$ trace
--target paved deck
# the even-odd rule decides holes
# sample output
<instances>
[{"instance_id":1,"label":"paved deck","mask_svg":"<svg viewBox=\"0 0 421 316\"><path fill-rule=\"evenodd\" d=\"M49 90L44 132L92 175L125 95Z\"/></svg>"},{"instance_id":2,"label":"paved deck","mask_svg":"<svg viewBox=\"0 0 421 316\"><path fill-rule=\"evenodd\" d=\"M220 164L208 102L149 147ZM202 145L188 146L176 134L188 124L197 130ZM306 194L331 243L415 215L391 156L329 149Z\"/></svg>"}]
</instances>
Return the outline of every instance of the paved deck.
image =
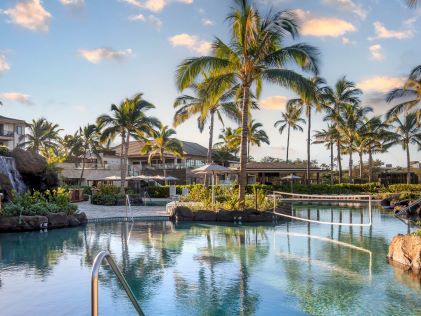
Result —
<instances>
[{"instance_id":1,"label":"paved deck","mask_svg":"<svg viewBox=\"0 0 421 316\"><path fill-rule=\"evenodd\" d=\"M126 210L125 206L110 206L94 205L89 202L79 202L81 203L76 203L80 212L84 212L87 216L88 220L95 219L101 219L119 217L126 217ZM157 217L168 216L168 213L166 211L165 206L131 206L132 214L129 212L128 216L139 217Z\"/></svg>"}]
</instances>

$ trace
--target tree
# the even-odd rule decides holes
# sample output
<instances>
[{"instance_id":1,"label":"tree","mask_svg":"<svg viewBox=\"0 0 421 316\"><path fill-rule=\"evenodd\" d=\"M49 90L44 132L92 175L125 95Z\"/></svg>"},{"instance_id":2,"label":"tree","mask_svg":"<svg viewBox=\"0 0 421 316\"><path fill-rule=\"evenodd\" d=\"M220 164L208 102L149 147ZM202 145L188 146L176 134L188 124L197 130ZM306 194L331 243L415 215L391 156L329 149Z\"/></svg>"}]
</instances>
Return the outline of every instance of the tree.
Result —
<instances>
[{"instance_id":1,"label":"tree","mask_svg":"<svg viewBox=\"0 0 421 316\"><path fill-rule=\"evenodd\" d=\"M177 86L181 90L186 88L202 73L211 69L214 74L212 81L215 86L240 84L242 93L241 124L241 136L239 186L239 206L244 209L245 197L245 187L247 183L246 165L247 161L248 128L251 87L256 87L255 95L259 98L264 82L275 83L301 93L309 92L309 85L307 79L293 70L287 69L285 65L295 65L305 70L318 72L316 56L318 52L314 47L304 44L298 44L290 46L284 46L285 38L290 35L294 40L299 33L295 15L291 11L270 12L264 19L248 0L235 0L233 9L227 18L230 22L231 30L231 41L227 44L217 38L213 44L214 55L186 59L179 66L176 73Z\"/></svg>"},{"instance_id":2,"label":"tree","mask_svg":"<svg viewBox=\"0 0 421 316\"><path fill-rule=\"evenodd\" d=\"M236 157L240 143L241 139L241 133L240 129L232 129L231 127L227 127L223 129L222 128L222 133L219 134L218 139L222 141L215 144L215 147L220 148L224 147L226 148Z\"/></svg>"},{"instance_id":3,"label":"tree","mask_svg":"<svg viewBox=\"0 0 421 316\"><path fill-rule=\"evenodd\" d=\"M143 99L143 94L139 93L130 99L126 98L118 106L112 103L111 108L112 116L104 114L97 118L97 125L101 133L100 142L105 143L114 140L118 135L121 139L120 154L121 184L121 192L124 194L128 163L128 154L130 139L130 137L138 138L147 136L151 134L154 127L160 126L159 120L153 117L147 116L146 112L156 107L149 102Z\"/></svg>"},{"instance_id":4,"label":"tree","mask_svg":"<svg viewBox=\"0 0 421 316\"><path fill-rule=\"evenodd\" d=\"M334 155L333 150L335 141L338 137L338 132L334 125L328 125L328 129L324 129L320 131L316 131L315 136L316 141L313 141L313 144L325 144L326 148L330 150L330 172L331 184L334 184Z\"/></svg>"},{"instance_id":5,"label":"tree","mask_svg":"<svg viewBox=\"0 0 421 316\"><path fill-rule=\"evenodd\" d=\"M340 112L341 106L348 104L358 104L360 101L360 96L362 95L362 91L356 87L355 83L346 79L345 76L338 80L333 88L327 86L324 90L324 95L325 101L328 106L324 108L326 109L327 114L323 120L333 123L336 128ZM339 136L336 140L337 153L337 157L339 173L339 183L342 183L342 176L341 139Z\"/></svg>"},{"instance_id":6,"label":"tree","mask_svg":"<svg viewBox=\"0 0 421 316\"><path fill-rule=\"evenodd\" d=\"M391 141L392 145L400 144L405 151L406 149L407 161L407 184L411 184L410 163L410 155L409 144L416 144L421 147L421 133L419 129L416 125L416 113L409 113L404 116L402 121L397 115L390 121L393 125L394 129L393 139Z\"/></svg>"},{"instance_id":7,"label":"tree","mask_svg":"<svg viewBox=\"0 0 421 316\"><path fill-rule=\"evenodd\" d=\"M363 124L367 114L374 110L370 107L363 107L357 104L346 104L341 107L339 115L337 119L337 129L339 133L341 138L345 142L346 150L349 156L349 183L353 183L353 161L354 143L356 139L356 132Z\"/></svg>"},{"instance_id":8,"label":"tree","mask_svg":"<svg viewBox=\"0 0 421 316\"><path fill-rule=\"evenodd\" d=\"M165 154L171 154L177 157L183 157L183 147L181 142L177 139L172 137L176 134L176 130L170 128L166 125L161 125L158 130L153 130L151 134L151 138L146 140L144 145L141 151L143 155L144 154L148 154L148 161L150 165L153 156L158 156L164 165L164 177L166 177ZM166 185L168 180L165 180Z\"/></svg>"},{"instance_id":9,"label":"tree","mask_svg":"<svg viewBox=\"0 0 421 316\"><path fill-rule=\"evenodd\" d=\"M297 106L293 104L290 99L287 103L285 112L281 112L281 119L275 122L274 127L278 128L279 133L282 134L286 128L287 130L287 137L286 158L286 162L289 163L289 152L290 136L290 132L291 128L298 131L303 132L303 128L301 127L300 123L305 123L305 119L301 118L302 112L302 107Z\"/></svg>"},{"instance_id":10,"label":"tree","mask_svg":"<svg viewBox=\"0 0 421 316\"><path fill-rule=\"evenodd\" d=\"M415 113L416 115L417 127L421 126L420 125L421 119L421 107L420 109L421 101L421 64L412 70L408 78L404 84L402 88L398 88L393 90L388 93L385 100L389 103L395 100L401 100L401 102L394 106L388 111L387 116L388 119L394 119L394 117L404 111L407 113L411 111L412 109L416 109Z\"/></svg>"},{"instance_id":11,"label":"tree","mask_svg":"<svg viewBox=\"0 0 421 316\"><path fill-rule=\"evenodd\" d=\"M102 147L100 144L100 138L96 124L89 124L83 127L80 127L76 137L74 139L73 150L80 152L82 160L82 168L79 182L82 183L85 168L86 158L89 156L95 156L102 165L102 159L100 154L102 151Z\"/></svg>"},{"instance_id":12,"label":"tree","mask_svg":"<svg viewBox=\"0 0 421 316\"><path fill-rule=\"evenodd\" d=\"M264 126L260 123L255 121L256 120L252 120L249 122L248 129L248 146L247 151L248 155L247 156L248 162L250 159L250 147L251 145L255 146L260 147L262 143L270 144L269 138L265 131L262 129L260 129ZM237 131L240 135L241 131L241 130Z\"/></svg>"},{"instance_id":13,"label":"tree","mask_svg":"<svg viewBox=\"0 0 421 316\"><path fill-rule=\"evenodd\" d=\"M51 123L44 118L40 118L36 120L34 118L31 123L28 125L29 133L20 136L19 141L18 147L25 148L28 150L38 153L41 153L48 157L48 151L52 150L57 153L60 139L59 132L63 130L59 128L58 124Z\"/></svg>"},{"instance_id":14,"label":"tree","mask_svg":"<svg viewBox=\"0 0 421 316\"><path fill-rule=\"evenodd\" d=\"M200 132L202 132L207 121L209 120L209 139L207 159L208 164L212 161L212 155L215 114L222 124L224 124L223 115L235 121L238 121L240 116L237 105L232 100L232 90L227 91L219 86L215 91L210 91L205 77L204 81L198 84L194 83L189 87L192 91L194 95L183 95L177 98L174 104L174 106L177 110L174 116L174 127L176 127L190 118L194 116L198 115L198 125Z\"/></svg>"},{"instance_id":15,"label":"tree","mask_svg":"<svg viewBox=\"0 0 421 316\"><path fill-rule=\"evenodd\" d=\"M416 8L418 4L418 0L406 0L406 2L408 6L408 7L412 8Z\"/></svg>"}]
</instances>

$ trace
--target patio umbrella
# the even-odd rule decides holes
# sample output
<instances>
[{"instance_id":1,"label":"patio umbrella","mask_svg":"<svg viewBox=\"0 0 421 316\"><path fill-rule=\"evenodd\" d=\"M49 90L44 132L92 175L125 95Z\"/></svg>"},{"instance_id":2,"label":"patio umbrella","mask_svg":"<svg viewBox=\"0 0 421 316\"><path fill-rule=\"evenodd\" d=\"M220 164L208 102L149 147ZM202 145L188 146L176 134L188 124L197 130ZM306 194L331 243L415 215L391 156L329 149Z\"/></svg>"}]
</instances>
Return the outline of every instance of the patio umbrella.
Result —
<instances>
[{"instance_id":1,"label":"patio umbrella","mask_svg":"<svg viewBox=\"0 0 421 316\"><path fill-rule=\"evenodd\" d=\"M291 174L287 176L286 176L280 179L287 180L291 181L291 192L293 192L293 184L294 180L301 179L301 177Z\"/></svg>"},{"instance_id":2,"label":"patio umbrella","mask_svg":"<svg viewBox=\"0 0 421 316\"><path fill-rule=\"evenodd\" d=\"M199 168L192 170L193 173L202 174L211 174L212 176L212 205L214 205L215 199L215 175L218 174L227 173L232 171L230 169L220 165L213 163L210 164L207 164Z\"/></svg>"},{"instance_id":3,"label":"patio umbrella","mask_svg":"<svg viewBox=\"0 0 421 316\"><path fill-rule=\"evenodd\" d=\"M110 177L105 177L104 180L111 181L117 181L121 180L121 177L117 176L108 176Z\"/></svg>"}]
</instances>

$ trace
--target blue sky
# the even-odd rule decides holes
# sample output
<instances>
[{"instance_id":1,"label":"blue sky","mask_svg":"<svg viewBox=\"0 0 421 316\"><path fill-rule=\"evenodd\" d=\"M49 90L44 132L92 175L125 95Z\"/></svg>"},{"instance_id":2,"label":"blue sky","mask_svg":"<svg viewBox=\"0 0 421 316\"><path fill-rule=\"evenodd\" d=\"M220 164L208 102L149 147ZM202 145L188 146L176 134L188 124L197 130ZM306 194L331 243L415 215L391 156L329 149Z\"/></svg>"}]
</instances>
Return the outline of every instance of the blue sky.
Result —
<instances>
[{"instance_id":1,"label":"blue sky","mask_svg":"<svg viewBox=\"0 0 421 316\"><path fill-rule=\"evenodd\" d=\"M108 111L111 103L115 103L138 92L143 92L146 99L156 105L156 110L150 113L171 125L173 113L172 103L178 94L174 82L174 71L183 58L207 53L214 36L228 39L227 24L224 20L232 2L226 0L1 0L0 7L0 97L4 104L0 110L0 114L28 120L42 116L57 123L68 133L72 133L81 125L94 122L97 116ZM390 108L382 101L384 93L400 84L411 69L420 63L421 37L421 10L408 9L401 0L296 0L255 0L262 12L270 8L295 10L302 23L302 37L298 40L317 46L321 52L321 75L331 84L344 75L356 82L365 91L364 104L372 105L379 114ZM261 100L262 110L254 113L254 118L263 123L271 141L271 145L252 149L252 155L258 158L269 155L285 158L286 135L280 135L273 126L287 99L294 96L291 92L276 86L265 86ZM199 142L206 146L208 134L197 131L196 122L193 120L177 129L179 139ZM305 158L305 133L293 133L290 154L293 158ZM394 165L405 165L405 156L400 147L377 157ZM328 152L321 146L313 146L312 157L320 162L329 162ZM325 127L320 114L315 114L313 126L314 131ZM421 154L413 147L411 160L421 160Z\"/></svg>"}]
</instances>

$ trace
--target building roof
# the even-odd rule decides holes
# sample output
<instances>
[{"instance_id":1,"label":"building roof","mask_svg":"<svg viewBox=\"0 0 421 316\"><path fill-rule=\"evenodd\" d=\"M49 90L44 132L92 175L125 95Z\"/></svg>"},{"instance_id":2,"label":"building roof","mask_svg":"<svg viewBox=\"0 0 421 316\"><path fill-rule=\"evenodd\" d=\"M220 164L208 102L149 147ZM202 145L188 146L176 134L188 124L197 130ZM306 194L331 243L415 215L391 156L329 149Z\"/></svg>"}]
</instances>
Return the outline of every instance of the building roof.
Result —
<instances>
[{"instance_id":1,"label":"building roof","mask_svg":"<svg viewBox=\"0 0 421 316\"><path fill-rule=\"evenodd\" d=\"M275 162L249 162L246 167L247 171L262 172L299 172L306 171L306 164L304 163L299 164L295 163ZM313 165L310 169L312 172L317 171L323 171L324 169ZM236 166L237 168L240 166Z\"/></svg>"},{"instance_id":2,"label":"building roof","mask_svg":"<svg viewBox=\"0 0 421 316\"><path fill-rule=\"evenodd\" d=\"M192 142L180 141L182 142L183 150L184 155L189 156L203 157L203 158L207 157L207 148L199 144ZM147 157L147 155L140 154L143 147L144 143L140 141L131 141L129 145L129 149L128 154L129 158L134 158ZM119 146L114 147L115 153L120 156L120 151L121 145L117 145ZM174 157L170 154L166 154L167 157Z\"/></svg>"},{"instance_id":3,"label":"building roof","mask_svg":"<svg viewBox=\"0 0 421 316\"><path fill-rule=\"evenodd\" d=\"M116 176L120 176L120 170L96 169L85 169L83 179L90 181L94 180L103 179L107 177ZM64 169L60 171L59 172L62 178L67 179L79 179L81 174L81 169Z\"/></svg>"},{"instance_id":4,"label":"building roof","mask_svg":"<svg viewBox=\"0 0 421 316\"><path fill-rule=\"evenodd\" d=\"M24 120L16 119L3 116L0 116L0 121L4 121L10 123L18 123L27 124Z\"/></svg>"}]
</instances>

